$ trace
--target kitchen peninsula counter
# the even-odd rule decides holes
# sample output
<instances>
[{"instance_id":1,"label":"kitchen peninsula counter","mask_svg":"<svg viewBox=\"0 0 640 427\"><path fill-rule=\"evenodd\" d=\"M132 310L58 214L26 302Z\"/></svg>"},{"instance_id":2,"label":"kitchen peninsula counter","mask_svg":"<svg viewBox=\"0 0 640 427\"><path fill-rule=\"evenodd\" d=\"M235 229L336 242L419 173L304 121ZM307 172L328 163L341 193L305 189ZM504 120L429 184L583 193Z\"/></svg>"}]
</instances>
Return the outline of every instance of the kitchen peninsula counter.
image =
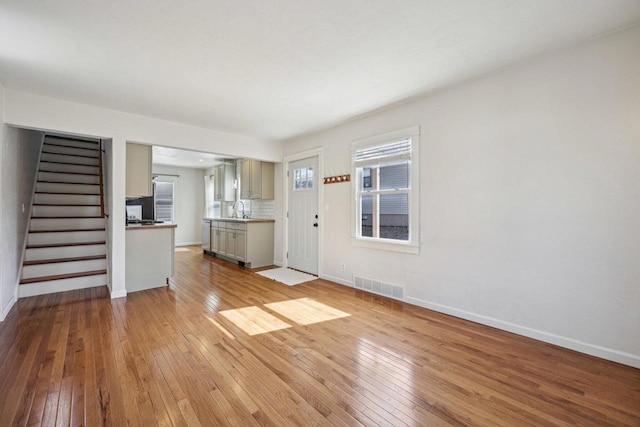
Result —
<instances>
[{"instance_id":1,"label":"kitchen peninsula counter","mask_svg":"<svg viewBox=\"0 0 640 427\"><path fill-rule=\"evenodd\" d=\"M125 274L125 287L128 292L132 292L159 287L168 286L168 277L173 277L174 272L175 229L177 224L169 224L160 223L156 224L130 224L126 226L126 251Z\"/></svg>"}]
</instances>

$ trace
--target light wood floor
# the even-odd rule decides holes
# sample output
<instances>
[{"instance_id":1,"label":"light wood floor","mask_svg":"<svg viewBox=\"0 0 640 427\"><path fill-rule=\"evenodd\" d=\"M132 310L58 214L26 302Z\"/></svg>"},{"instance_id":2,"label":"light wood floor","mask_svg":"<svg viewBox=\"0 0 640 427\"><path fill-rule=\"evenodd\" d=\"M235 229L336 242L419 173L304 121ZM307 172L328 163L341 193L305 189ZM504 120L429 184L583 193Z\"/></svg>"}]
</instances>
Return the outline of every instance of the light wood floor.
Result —
<instances>
[{"instance_id":1,"label":"light wood floor","mask_svg":"<svg viewBox=\"0 0 640 427\"><path fill-rule=\"evenodd\" d=\"M372 425L398 426L481 425L491 426L550 425L640 425L640 371L434 312L374 296L322 280L290 288L230 264L205 256L196 249L176 252L177 274L169 288L138 292L111 301L105 288L21 299L0 328L0 426L17 425L168 425L196 426L229 425L247 426Z\"/></svg>"}]
</instances>

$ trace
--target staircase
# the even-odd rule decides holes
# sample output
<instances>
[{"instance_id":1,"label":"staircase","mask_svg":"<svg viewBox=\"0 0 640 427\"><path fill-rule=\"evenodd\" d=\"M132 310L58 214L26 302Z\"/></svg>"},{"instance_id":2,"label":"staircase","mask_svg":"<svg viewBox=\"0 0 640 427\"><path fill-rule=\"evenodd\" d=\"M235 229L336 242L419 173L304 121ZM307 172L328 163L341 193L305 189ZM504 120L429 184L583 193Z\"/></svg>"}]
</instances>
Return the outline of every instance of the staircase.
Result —
<instances>
[{"instance_id":1,"label":"staircase","mask_svg":"<svg viewBox=\"0 0 640 427\"><path fill-rule=\"evenodd\" d=\"M99 141L78 139L47 135L44 140L38 171L19 289L19 296L23 297L107 285L106 259L106 236L102 187L102 159Z\"/></svg>"}]
</instances>

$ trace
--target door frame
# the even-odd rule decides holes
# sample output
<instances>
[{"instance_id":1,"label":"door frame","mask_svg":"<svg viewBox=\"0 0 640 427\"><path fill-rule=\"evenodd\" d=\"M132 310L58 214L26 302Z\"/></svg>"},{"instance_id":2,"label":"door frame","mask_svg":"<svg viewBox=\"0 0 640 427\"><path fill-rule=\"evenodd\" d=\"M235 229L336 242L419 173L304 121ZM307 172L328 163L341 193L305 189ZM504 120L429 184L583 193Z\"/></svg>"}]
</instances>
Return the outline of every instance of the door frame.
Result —
<instances>
[{"instance_id":1,"label":"door frame","mask_svg":"<svg viewBox=\"0 0 640 427\"><path fill-rule=\"evenodd\" d=\"M323 202L324 198L323 190L324 164L323 148L320 147L288 155L284 157L282 174L283 176L283 183L282 188L284 199L284 208L282 214L283 226L283 251L281 255L284 267L288 267L288 262L287 253L289 249L289 225L287 215L289 208L289 177L286 175L290 167L290 163L307 158L314 157L318 157L318 172L317 176L318 194L318 224L319 226L317 256L318 256L318 277L323 277L323 272L324 258L323 254L324 242L323 236L324 218L324 206Z\"/></svg>"}]
</instances>

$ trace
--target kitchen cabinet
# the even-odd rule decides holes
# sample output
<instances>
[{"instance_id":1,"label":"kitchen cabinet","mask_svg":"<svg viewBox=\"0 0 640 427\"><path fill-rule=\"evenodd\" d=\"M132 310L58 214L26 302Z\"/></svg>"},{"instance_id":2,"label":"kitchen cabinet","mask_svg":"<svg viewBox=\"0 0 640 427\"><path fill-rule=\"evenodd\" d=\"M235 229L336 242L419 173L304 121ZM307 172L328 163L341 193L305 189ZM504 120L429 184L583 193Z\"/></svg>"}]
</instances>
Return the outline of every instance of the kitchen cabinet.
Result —
<instances>
[{"instance_id":1,"label":"kitchen cabinet","mask_svg":"<svg viewBox=\"0 0 640 427\"><path fill-rule=\"evenodd\" d=\"M126 197L149 197L153 195L152 184L152 147L149 145L145 145L133 143L126 143L126 186L125 193Z\"/></svg>"},{"instance_id":2,"label":"kitchen cabinet","mask_svg":"<svg viewBox=\"0 0 640 427\"><path fill-rule=\"evenodd\" d=\"M227 260L232 261L249 268L263 267L273 264L274 235L274 220L267 220L253 219L249 220L231 219L211 220L211 252Z\"/></svg>"},{"instance_id":3,"label":"kitchen cabinet","mask_svg":"<svg viewBox=\"0 0 640 427\"><path fill-rule=\"evenodd\" d=\"M236 201L236 191L234 187L234 183L236 176L235 164L225 163L214 167L214 201Z\"/></svg>"},{"instance_id":4,"label":"kitchen cabinet","mask_svg":"<svg viewBox=\"0 0 640 427\"><path fill-rule=\"evenodd\" d=\"M264 162L252 159L242 159L241 164L240 199L274 199L274 163Z\"/></svg>"},{"instance_id":5,"label":"kitchen cabinet","mask_svg":"<svg viewBox=\"0 0 640 427\"><path fill-rule=\"evenodd\" d=\"M126 227L125 246L126 251L125 268L125 287L128 293L148 289L167 286L169 277L174 277L175 230L176 224L169 224L139 225L130 225Z\"/></svg>"},{"instance_id":6,"label":"kitchen cabinet","mask_svg":"<svg viewBox=\"0 0 640 427\"><path fill-rule=\"evenodd\" d=\"M246 262L246 255L247 251L246 242L247 244L246 235L246 224L237 224L227 223L226 236L227 241L226 252L226 256L234 259L240 262ZM234 228L233 226L240 226Z\"/></svg>"},{"instance_id":7,"label":"kitchen cabinet","mask_svg":"<svg viewBox=\"0 0 640 427\"><path fill-rule=\"evenodd\" d=\"M210 247L210 251L217 254L222 255L226 255L227 251L227 245L226 228L223 223L221 226L219 221L211 221Z\"/></svg>"}]
</instances>

